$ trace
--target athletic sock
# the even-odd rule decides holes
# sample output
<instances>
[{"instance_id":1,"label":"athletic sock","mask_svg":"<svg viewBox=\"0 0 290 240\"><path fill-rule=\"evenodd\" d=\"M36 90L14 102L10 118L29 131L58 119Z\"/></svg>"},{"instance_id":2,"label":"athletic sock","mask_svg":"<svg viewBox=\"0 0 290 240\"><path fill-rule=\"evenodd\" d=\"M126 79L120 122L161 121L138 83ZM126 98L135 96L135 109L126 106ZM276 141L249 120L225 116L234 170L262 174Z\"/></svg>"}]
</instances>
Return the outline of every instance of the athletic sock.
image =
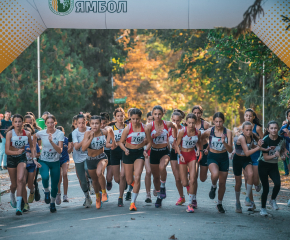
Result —
<instances>
[{"instance_id":1,"label":"athletic sock","mask_svg":"<svg viewBox=\"0 0 290 240\"><path fill-rule=\"evenodd\" d=\"M213 185L212 183L212 187L215 188L217 188L217 185Z\"/></svg>"},{"instance_id":2,"label":"athletic sock","mask_svg":"<svg viewBox=\"0 0 290 240\"><path fill-rule=\"evenodd\" d=\"M236 198L236 202L239 203L240 203L240 192L235 192Z\"/></svg>"},{"instance_id":3,"label":"athletic sock","mask_svg":"<svg viewBox=\"0 0 290 240\"><path fill-rule=\"evenodd\" d=\"M10 192L10 198L15 201L16 201L15 196L15 191L14 193Z\"/></svg>"},{"instance_id":4,"label":"athletic sock","mask_svg":"<svg viewBox=\"0 0 290 240\"><path fill-rule=\"evenodd\" d=\"M160 187L165 188L165 185L166 181L161 181L160 179L161 185Z\"/></svg>"},{"instance_id":5,"label":"athletic sock","mask_svg":"<svg viewBox=\"0 0 290 240\"><path fill-rule=\"evenodd\" d=\"M193 194L193 199L191 200L196 200L196 194Z\"/></svg>"},{"instance_id":6,"label":"athletic sock","mask_svg":"<svg viewBox=\"0 0 290 240\"><path fill-rule=\"evenodd\" d=\"M55 200L56 198L51 197L51 203L55 203Z\"/></svg>"},{"instance_id":7,"label":"athletic sock","mask_svg":"<svg viewBox=\"0 0 290 240\"><path fill-rule=\"evenodd\" d=\"M222 200L218 200L218 204L222 204Z\"/></svg>"},{"instance_id":8,"label":"athletic sock","mask_svg":"<svg viewBox=\"0 0 290 240\"><path fill-rule=\"evenodd\" d=\"M21 205L22 199L21 195L20 198L18 195L16 199L17 199L17 210L21 210Z\"/></svg>"},{"instance_id":9,"label":"athletic sock","mask_svg":"<svg viewBox=\"0 0 290 240\"><path fill-rule=\"evenodd\" d=\"M189 204L192 204L192 202L194 194L189 194Z\"/></svg>"},{"instance_id":10,"label":"athletic sock","mask_svg":"<svg viewBox=\"0 0 290 240\"><path fill-rule=\"evenodd\" d=\"M156 191L157 194L157 198L160 198L160 191Z\"/></svg>"},{"instance_id":11,"label":"athletic sock","mask_svg":"<svg viewBox=\"0 0 290 240\"><path fill-rule=\"evenodd\" d=\"M49 192L49 188L44 188L45 192Z\"/></svg>"},{"instance_id":12,"label":"athletic sock","mask_svg":"<svg viewBox=\"0 0 290 240\"><path fill-rule=\"evenodd\" d=\"M99 199L100 197L100 193L95 193L96 197L96 199Z\"/></svg>"},{"instance_id":13,"label":"athletic sock","mask_svg":"<svg viewBox=\"0 0 290 240\"><path fill-rule=\"evenodd\" d=\"M136 193L132 192L131 203L135 203L136 199L137 199L138 193Z\"/></svg>"},{"instance_id":14,"label":"athletic sock","mask_svg":"<svg viewBox=\"0 0 290 240\"><path fill-rule=\"evenodd\" d=\"M252 190L252 185L247 184L246 195L248 197L249 197Z\"/></svg>"},{"instance_id":15,"label":"athletic sock","mask_svg":"<svg viewBox=\"0 0 290 240\"><path fill-rule=\"evenodd\" d=\"M106 189L104 189L100 192L103 194L106 194Z\"/></svg>"}]
</instances>

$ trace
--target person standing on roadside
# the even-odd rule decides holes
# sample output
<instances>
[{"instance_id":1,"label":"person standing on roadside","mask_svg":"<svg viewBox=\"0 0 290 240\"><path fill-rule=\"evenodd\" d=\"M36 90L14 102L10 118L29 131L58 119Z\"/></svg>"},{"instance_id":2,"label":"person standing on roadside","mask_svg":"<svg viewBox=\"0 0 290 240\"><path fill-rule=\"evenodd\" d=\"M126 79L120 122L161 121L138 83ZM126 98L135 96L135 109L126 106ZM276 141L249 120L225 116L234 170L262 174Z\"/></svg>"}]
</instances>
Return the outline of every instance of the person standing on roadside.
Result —
<instances>
[{"instance_id":1,"label":"person standing on roadside","mask_svg":"<svg viewBox=\"0 0 290 240\"><path fill-rule=\"evenodd\" d=\"M10 120L11 116L11 112L9 111L5 111L4 117L5 118L1 120L0 125L0 135L1 139L0 148L0 170L5 169L7 169L7 156L5 153L6 134L6 130L11 126L12 126L12 121Z\"/></svg>"},{"instance_id":2,"label":"person standing on roadside","mask_svg":"<svg viewBox=\"0 0 290 240\"><path fill-rule=\"evenodd\" d=\"M50 113L47 111L45 111L42 116L41 118L36 119L36 122L39 127L43 130L46 129L45 120Z\"/></svg>"}]
</instances>

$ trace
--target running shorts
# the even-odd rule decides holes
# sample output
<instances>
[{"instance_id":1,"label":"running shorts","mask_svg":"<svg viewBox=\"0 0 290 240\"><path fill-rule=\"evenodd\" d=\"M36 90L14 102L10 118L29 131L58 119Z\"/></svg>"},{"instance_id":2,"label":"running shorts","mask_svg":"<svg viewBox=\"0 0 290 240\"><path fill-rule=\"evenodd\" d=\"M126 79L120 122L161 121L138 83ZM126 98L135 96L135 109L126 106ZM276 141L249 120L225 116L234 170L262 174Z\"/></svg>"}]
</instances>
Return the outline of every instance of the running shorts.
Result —
<instances>
[{"instance_id":1,"label":"running shorts","mask_svg":"<svg viewBox=\"0 0 290 240\"><path fill-rule=\"evenodd\" d=\"M21 155L17 156L7 155L7 168L17 168L18 164L22 162L27 163L26 153L24 151Z\"/></svg>"},{"instance_id":2,"label":"running shorts","mask_svg":"<svg viewBox=\"0 0 290 240\"><path fill-rule=\"evenodd\" d=\"M93 170L97 169L97 166L100 161L104 159L107 159L107 156L104 152L99 155L95 157L93 157L87 156L86 161L88 169L89 170Z\"/></svg>"},{"instance_id":3,"label":"running shorts","mask_svg":"<svg viewBox=\"0 0 290 240\"><path fill-rule=\"evenodd\" d=\"M123 157L122 155L123 163L126 164L134 164L135 160L137 159L141 159L145 161L145 158L143 152L144 152L144 148L139 148L141 149L128 149L129 151L129 155L125 155L125 152L123 152Z\"/></svg>"},{"instance_id":4,"label":"running shorts","mask_svg":"<svg viewBox=\"0 0 290 240\"><path fill-rule=\"evenodd\" d=\"M193 150L189 152L185 152L181 151L181 153L184 158L185 162L181 162L179 158L179 164L188 164L188 163L193 161L196 160L197 160L196 157L196 152L193 148Z\"/></svg>"},{"instance_id":5,"label":"running shorts","mask_svg":"<svg viewBox=\"0 0 290 240\"><path fill-rule=\"evenodd\" d=\"M118 146L116 149L112 150L111 149L110 158L110 165L120 165L120 161L122 160L122 156L123 150Z\"/></svg>"},{"instance_id":6,"label":"running shorts","mask_svg":"<svg viewBox=\"0 0 290 240\"><path fill-rule=\"evenodd\" d=\"M207 157L207 162L208 166L213 163L217 164L219 168L219 171L224 172L228 172L229 170L229 159L228 152L220 153L214 153L209 151L209 153Z\"/></svg>"},{"instance_id":7,"label":"running shorts","mask_svg":"<svg viewBox=\"0 0 290 240\"><path fill-rule=\"evenodd\" d=\"M233 161L233 171L235 176L241 176L242 172L242 169L245 169L247 165L252 165L252 161L250 156L246 157L248 156L239 156L236 154L234 154Z\"/></svg>"},{"instance_id":8,"label":"running shorts","mask_svg":"<svg viewBox=\"0 0 290 240\"><path fill-rule=\"evenodd\" d=\"M200 163L201 166L206 166L207 167L208 166L207 162L208 154L206 155L203 153L202 159L201 159L199 163ZM208 144L207 142L204 146L203 144L203 150L207 148Z\"/></svg>"},{"instance_id":9,"label":"running shorts","mask_svg":"<svg viewBox=\"0 0 290 240\"><path fill-rule=\"evenodd\" d=\"M173 161L177 161L177 157L178 155L179 154L175 153L175 149L172 148L170 152L170 160Z\"/></svg>"},{"instance_id":10,"label":"running shorts","mask_svg":"<svg viewBox=\"0 0 290 240\"><path fill-rule=\"evenodd\" d=\"M155 148L151 148L150 160L150 164L160 164L160 160L162 157L167 155L170 156L170 152L168 148L169 147L165 147L163 148L158 148L160 149Z\"/></svg>"}]
</instances>

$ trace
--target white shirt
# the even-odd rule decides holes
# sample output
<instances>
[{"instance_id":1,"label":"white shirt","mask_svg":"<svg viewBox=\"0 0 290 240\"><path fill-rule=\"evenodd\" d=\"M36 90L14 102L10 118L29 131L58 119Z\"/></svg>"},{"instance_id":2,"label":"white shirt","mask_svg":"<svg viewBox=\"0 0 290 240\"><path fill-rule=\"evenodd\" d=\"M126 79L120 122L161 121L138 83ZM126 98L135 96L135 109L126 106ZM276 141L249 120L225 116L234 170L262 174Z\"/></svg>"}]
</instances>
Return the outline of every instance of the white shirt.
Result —
<instances>
[{"instance_id":1,"label":"white shirt","mask_svg":"<svg viewBox=\"0 0 290 240\"><path fill-rule=\"evenodd\" d=\"M82 147L79 148L79 150L76 150L74 146L73 149L73 159L75 163L81 163L85 161L87 157L87 151L82 151ZM85 132L80 132L77 127L77 129L76 129L72 132L72 136L73 144L76 143L80 143L83 139L86 131L90 131L88 130L92 129L90 127L86 127L86 130Z\"/></svg>"},{"instance_id":2,"label":"white shirt","mask_svg":"<svg viewBox=\"0 0 290 240\"><path fill-rule=\"evenodd\" d=\"M42 161L53 162L59 161L60 155L62 154L57 153L57 152L53 147L49 141L48 139L49 135L47 132L47 129L43 130L42 130L36 133L36 137L41 139L42 143L42 149L40 158ZM63 142L64 140L64 133L61 131L57 129L56 130L52 135L52 140L57 146L59 142Z\"/></svg>"}]
</instances>

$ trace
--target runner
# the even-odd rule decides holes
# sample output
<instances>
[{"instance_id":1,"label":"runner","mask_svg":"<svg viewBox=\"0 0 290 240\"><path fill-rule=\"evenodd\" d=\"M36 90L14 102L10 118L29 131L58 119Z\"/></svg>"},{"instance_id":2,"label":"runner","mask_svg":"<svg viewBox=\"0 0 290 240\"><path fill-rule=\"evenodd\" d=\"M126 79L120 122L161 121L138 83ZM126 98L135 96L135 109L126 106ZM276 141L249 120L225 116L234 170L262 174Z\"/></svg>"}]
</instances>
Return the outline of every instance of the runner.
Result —
<instances>
[{"instance_id":1,"label":"runner","mask_svg":"<svg viewBox=\"0 0 290 240\"><path fill-rule=\"evenodd\" d=\"M25 147L26 156L27 160L26 169L26 182L28 185L29 190L30 188L30 193L28 198L28 202L26 202L27 198L27 192L25 187L23 196L25 204L24 207L23 212L29 211L29 207L28 203L32 203L35 197L35 188L34 181L37 167L33 160L31 153L32 148L30 147L29 142ZM33 137L35 133L32 125L28 124L29 123L24 123L22 128L26 131L30 132L31 136L31 141L33 141ZM40 149L37 143L36 144L36 158L39 158L40 154Z\"/></svg>"},{"instance_id":2,"label":"runner","mask_svg":"<svg viewBox=\"0 0 290 240\"><path fill-rule=\"evenodd\" d=\"M285 139L286 143L286 149L290 152L290 109L288 109L285 114L286 115L287 123L285 123L284 127L283 125L279 132L279 135ZM288 165L288 170L290 171L289 154L289 153L288 153L285 159L286 165ZM290 207L290 198L286 206ZM285 173L286 175L286 170Z\"/></svg>"},{"instance_id":3,"label":"runner","mask_svg":"<svg viewBox=\"0 0 290 240\"><path fill-rule=\"evenodd\" d=\"M60 168L61 168L60 172L60 176L58 186L58 191L56 199L56 204L59 205L61 204L61 184L63 178L63 190L64 188L63 202L69 202L67 195L68 187L68 178L67 174L69 166L68 144L68 138L64 136L63 147L63 148L60 159ZM62 126L58 126L57 129L61 131L65 134L64 128Z\"/></svg>"},{"instance_id":4,"label":"runner","mask_svg":"<svg viewBox=\"0 0 290 240\"><path fill-rule=\"evenodd\" d=\"M71 126L72 132L69 134L68 139L68 154L70 154L73 150L73 146L72 133L77 127L77 115L75 115L72 120L72 124Z\"/></svg>"},{"instance_id":5,"label":"runner","mask_svg":"<svg viewBox=\"0 0 290 240\"><path fill-rule=\"evenodd\" d=\"M174 148L173 143L177 136L173 136L173 133L172 128L169 128L169 141L171 149L170 154L170 163L175 180L176 185L180 198L177 200L176 205L181 205L185 202L185 198L183 192L183 187L181 181L179 166L178 161L177 149ZM178 129L178 134L183 128L183 126L181 126L181 122L184 117L185 117L185 113L179 109L175 109L172 114L171 119L172 122L176 124Z\"/></svg>"},{"instance_id":6,"label":"runner","mask_svg":"<svg viewBox=\"0 0 290 240\"><path fill-rule=\"evenodd\" d=\"M113 124L112 129L113 127L115 141L118 145L115 149L111 149L111 166L115 182L119 184L119 192L118 205L120 207L124 207L123 200L124 191L126 187L126 182L124 165L122 163L121 166L121 172L120 169L120 163L122 159L123 150L119 147L119 143L124 129L127 125L124 122L125 113L123 109L121 108L116 108L113 114L115 118L116 122Z\"/></svg>"},{"instance_id":7,"label":"runner","mask_svg":"<svg viewBox=\"0 0 290 240\"><path fill-rule=\"evenodd\" d=\"M23 118L20 114L15 114L12 119L12 126L8 128L6 132L6 136L5 151L7 155L7 167L11 182L10 191L10 196L11 200L10 203L13 208L16 208L16 215L22 215L21 207L22 197L26 183L25 175L26 167L27 160L25 150L25 145L30 144L30 146L34 146L33 145L30 132L26 131L22 129L23 125ZM41 165L37 163L34 151L30 154L35 164L39 167L41 167ZM15 200L15 192L17 188L17 197Z\"/></svg>"},{"instance_id":8,"label":"runner","mask_svg":"<svg viewBox=\"0 0 290 240\"><path fill-rule=\"evenodd\" d=\"M105 129L101 129L101 117L95 115L90 118L90 122L91 130L86 132L83 139L82 144L82 150L83 152L87 151L88 153L86 160L90 177L92 178L92 183L95 190L96 198L96 208L100 209L102 205L102 202L108 202L108 195L106 192L106 180L104 176L104 172L108 163L108 159L106 154L104 152L104 147L106 144L110 145L110 140L114 138L112 128L109 127ZM100 189L102 193L102 196L100 196ZM98 188L101 187L101 189Z\"/></svg>"},{"instance_id":9,"label":"runner","mask_svg":"<svg viewBox=\"0 0 290 240\"><path fill-rule=\"evenodd\" d=\"M209 194L210 199L214 199L216 194L217 185L217 181L219 180L218 201L217 208L219 213L225 213L222 203L226 187L226 182L229 169L229 160L228 151L230 154L233 150L232 145L232 132L223 126L224 122L224 114L220 112L214 113L213 120L214 126L205 131L202 135L202 139L205 139L209 137L209 145L210 147L208 156L207 161L211 175L212 185Z\"/></svg>"},{"instance_id":10,"label":"runner","mask_svg":"<svg viewBox=\"0 0 290 240\"><path fill-rule=\"evenodd\" d=\"M90 196L89 187L86 176L87 168L86 160L87 156L87 151L82 151L82 146L85 133L85 132L90 130L90 127L86 126L86 118L83 114L79 114L78 116L77 114L77 127L72 133L72 138L74 147L73 148L73 159L75 163L75 167L77 176L82 190L85 196L85 201L83 205L87 208L91 208L92 201Z\"/></svg>"},{"instance_id":11,"label":"runner","mask_svg":"<svg viewBox=\"0 0 290 240\"><path fill-rule=\"evenodd\" d=\"M146 169L145 179L146 197L145 202L148 203L152 203L151 196L151 172L150 159L150 155L151 149L148 149L148 146L144 146L144 150L147 150L147 155L145 158L145 171ZM147 121L146 126L151 124L153 121L153 117L151 112L148 112L147 115ZM154 187L153 194L154 196L158 196L157 195L155 188Z\"/></svg>"},{"instance_id":12,"label":"runner","mask_svg":"<svg viewBox=\"0 0 290 240\"><path fill-rule=\"evenodd\" d=\"M203 148L202 149L202 153L199 157L198 161L196 161L197 166L196 167L197 172L196 175L195 187L194 188L193 200L192 204L194 208L197 208L197 202L196 197L198 185L198 174L200 174L200 179L203 182L205 182L207 178L208 166L207 162L207 158L209 147L208 142L208 138L204 139L203 139L201 145L202 143ZM192 108L192 113L196 115L197 119L196 124L196 128L198 128L202 135L206 129L207 130L210 126L210 124L202 118L203 112L203 110L201 106L197 105ZM200 169L200 173L199 172L199 167Z\"/></svg>"},{"instance_id":13,"label":"runner","mask_svg":"<svg viewBox=\"0 0 290 240\"><path fill-rule=\"evenodd\" d=\"M186 116L186 127L180 130L178 134L177 143L177 151L180 157L179 162L179 169L181 181L183 186L186 187L189 185L189 203L186 210L189 214L194 212L193 200L195 184L195 181L197 181L196 172L197 174L196 168L197 166L196 161L199 157L201 146L201 140L200 142L201 136L200 131L196 129L195 125L197 121L196 115L191 113ZM188 182L188 168L189 170L189 180Z\"/></svg>"},{"instance_id":14,"label":"runner","mask_svg":"<svg viewBox=\"0 0 290 240\"><path fill-rule=\"evenodd\" d=\"M262 126L254 110L250 108L248 108L245 112L244 116L244 120L247 121L251 122L253 126L253 133L259 138L257 139L261 139L263 135L262 130ZM251 155L253 172L253 184L255 187L255 189L258 193L261 189L261 185L258 170L258 160L260 155L260 151L258 151ZM247 206L251 206L254 201L253 195L251 190L249 198L245 197L245 205ZM244 170L245 183L245 187L247 190L247 174ZM254 137L254 144L257 145L257 142Z\"/></svg>"},{"instance_id":15,"label":"runner","mask_svg":"<svg viewBox=\"0 0 290 240\"><path fill-rule=\"evenodd\" d=\"M55 128L56 118L52 115L47 115L45 121L46 129L38 132L36 134L33 138L34 148L35 149L37 138L41 138L42 144L42 149L40 158L39 162L42 166L40 169L40 173L42 177L42 182L45 192L45 203L50 205L50 212L52 213L56 212L55 201L58 190L58 185L60 173L60 163L59 161L62 150L64 138L64 134L59 130ZM51 197L50 199L49 182L49 174L51 177Z\"/></svg>"},{"instance_id":16,"label":"runner","mask_svg":"<svg viewBox=\"0 0 290 240\"><path fill-rule=\"evenodd\" d=\"M107 168L106 179L107 183L106 188L109 192L112 188L112 186L113 174L110 160L110 156L111 148L109 147L104 146L104 151L108 158L108 163ZM100 113L101 119L101 128L102 130L106 128L108 125L110 118L108 113L104 112L102 113ZM112 141L110 141L110 144L112 144Z\"/></svg>"},{"instance_id":17,"label":"runner","mask_svg":"<svg viewBox=\"0 0 290 240\"><path fill-rule=\"evenodd\" d=\"M274 184L271 199L269 203L273 210L278 210L279 208L276 202L276 198L280 190L281 185L281 181L278 166L278 160L281 155L282 158L285 154L286 149L285 148L285 142L283 138L278 135L279 126L276 121L270 121L267 125L263 140L264 142L262 146L263 150L260 156L259 161L258 169L261 182L263 187L263 191L261 197L261 208L260 215L264 216L268 215L266 208L267 197L269 192L269 184L268 177L270 177Z\"/></svg>"},{"instance_id":18,"label":"runner","mask_svg":"<svg viewBox=\"0 0 290 240\"><path fill-rule=\"evenodd\" d=\"M4 117L5 118L0 121L0 130L1 128L0 135L1 141L2 141L0 145L0 170L5 169L7 169L7 156L5 153L6 134L7 129L12 125L12 121L10 120L11 116L11 112L9 111L5 111Z\"/></svg>"},{"instance_id":19,"label":"runner","mask_svg":"<svg viewBox=\"0 0 290 240\"><path fill-rule=\"evenodd\" d=\"M127 127L125 127L120 140L119 145L123 152L123 161L125 170L126 178L127 183L130 185L134 182L132 197L131 202L129 209L131 211L137 211L135 204L140 188L140 182L141 176L144 166L145 157L148 156L146 152L143 147L146 145L145 139L146 135L145 130L145 125L141 121L142 113L140 109L134 108L136 109L131 109L130 113L131 121ZM123 142L127 141L124 147Z\"/></svg>"},{"instance_id":20,"label":"runner","mask_svg":"<svg viewBox=\"0 0 290 240\"><path fill-rule=\"evenodd\" d=\"M246 198L250 200L249 198L252 191L253 179L253 168L252 164L251 155L256 152L260 152L260 149L263 142L262 140L258 140L256 136L253 137L252 131L253 127L251 122L247 121L242 124L242 129L243 133L238 137L235 143L235 153L233 159L233 171L235 176L235 180L236 184L235 183L236 206L236 213L242 213L242 208L240 202L240 193L242 182L242 172L243 168L247 176ZM253 212L256 208L254 201L251 201L251 206L247 209ZM254 145L254 137L258 141L258 146Z\"/></svg>"},{"instance_id":21,"label":"runner","mask_svg":"<svg viewBox=\"0 0 290 240\"><path fill-rule=\"evenodd\" d=\"M151 170L153 175L153 181L157 194L157 199L155 205L156 209L162 206L162 200L166 198L166 190L165 186L167 175L166 167L170 160L170 152L168 148L168 130L170 127L173 128L173 136L177 136L177 125L169 121L162 120L164 113L164 109L160 106L155 106L152 111L152 113L154 120L151 125L149 125L147 129L148 133L146 136L149 136L149 140L148 149L151 148L150 159ZM175 146L176 142L176 137L172 145Z\"/></svg>"}]
</instances>

